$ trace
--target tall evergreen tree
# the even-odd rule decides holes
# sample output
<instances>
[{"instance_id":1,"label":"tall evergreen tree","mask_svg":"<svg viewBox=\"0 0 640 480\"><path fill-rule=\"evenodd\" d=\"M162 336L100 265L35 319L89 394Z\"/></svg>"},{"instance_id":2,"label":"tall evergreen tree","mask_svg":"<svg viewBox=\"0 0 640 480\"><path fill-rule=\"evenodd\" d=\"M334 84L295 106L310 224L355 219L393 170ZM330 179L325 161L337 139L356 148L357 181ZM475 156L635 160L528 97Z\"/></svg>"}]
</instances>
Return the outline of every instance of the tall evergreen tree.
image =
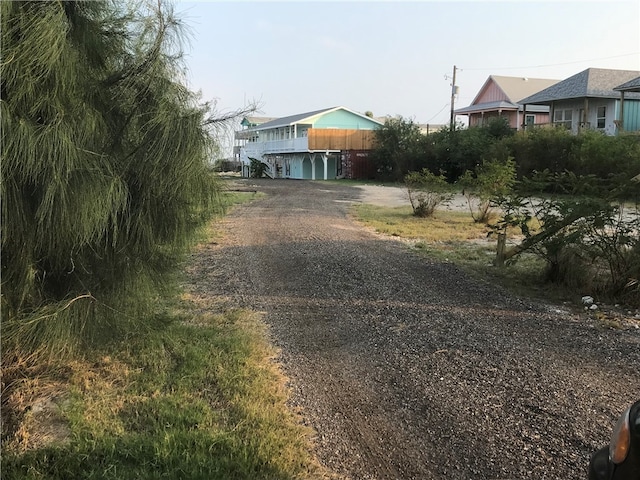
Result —
<instances>
[{"instance_id":1,"label":"tall evergreen tree","mask_svg":"<svg viewBox=\"0 0 640 480\"><path fill-rule=\"evenodd\" d=\"M3 351L10 353L17 344L60 348L71 338L78 338L86 326L111 328L114 319L137 318L135 307L146 306L141 300L158 294L164 275L171 271L216 203L216 186L207 166L215 145L206 125L217 122L184 83L180 53L181 27L165 4L128 6L116 1L15 1L1 3L1 64L2 189L1 194Z\"/></svg>"}]
</instances>

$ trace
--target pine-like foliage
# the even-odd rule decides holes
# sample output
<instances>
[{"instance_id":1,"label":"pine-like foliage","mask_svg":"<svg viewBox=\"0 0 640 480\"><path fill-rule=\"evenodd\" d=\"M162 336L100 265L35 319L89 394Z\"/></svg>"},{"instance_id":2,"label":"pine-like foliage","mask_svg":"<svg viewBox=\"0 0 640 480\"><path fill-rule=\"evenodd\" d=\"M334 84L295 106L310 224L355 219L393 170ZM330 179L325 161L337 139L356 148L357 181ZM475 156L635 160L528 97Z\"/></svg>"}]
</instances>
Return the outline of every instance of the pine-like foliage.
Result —
<instances>
[{"instance_id":1,"label":"pine-like foliage","mask_svg":"<svg viewBox=\"0 0 640 480\"><path fill-rule=\"evenodd\" d=\"M2 208L2 294L3 354L18 349L26 350L64 348L88 331L113 330L114 322L139 318L139 310L160 293L161 279L172 270L216 204L216 186L207 166L214 144L207 130L207 107L199 104L197 97L184 86L180 60L180 25L163 4L130 6L126 9L116 1L55 1L1 2L1 46Z\"/></svg>"}]
</instances>

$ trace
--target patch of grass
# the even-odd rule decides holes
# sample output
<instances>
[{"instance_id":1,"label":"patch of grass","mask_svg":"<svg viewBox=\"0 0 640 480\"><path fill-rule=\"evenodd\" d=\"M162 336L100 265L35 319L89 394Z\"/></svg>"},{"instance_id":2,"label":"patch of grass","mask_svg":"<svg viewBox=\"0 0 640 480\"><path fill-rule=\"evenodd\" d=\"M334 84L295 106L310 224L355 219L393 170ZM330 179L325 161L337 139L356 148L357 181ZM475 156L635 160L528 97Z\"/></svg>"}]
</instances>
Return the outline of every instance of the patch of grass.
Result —
<instances>
[{"instance_id":1,"label":"patch of grass","mask_svg":"<svg viewBox=\"0 0 640 480\"><path fill-rule=\"evenodd\" d=\"M485 225L474 223L468 213L439 210L432 217L422 218L414 216L411 206L393 207L382 207L366 204L354 205L354 211L357 218L380 233L396 236L408 239L417 239L427 242L445 242L475 240L485 239L489 230Z\"/></svg>"},{"instance_id":2,"label":"patch of grass","mask_svg":"<svg viewBox=\"0 0 640 480\"><path fill-rule=\"evenodd\" d=\"M275 353L267 341L264 326L256 313L238 310L216 315L194 315L188 311L158 321L165 326L154 333L133 338L121 349L95 353L65 366L69 392L56 400L57 413L69 426L68 440L39 448L27 448L28 432L3 445L2 471L5 478L53 479L86 478L116 479L127 478L242 479L267 478L271 479L320 478L321 474L309 451L309 432L286 407L287 392L284 379L273 360Z\"/></svg>"},{"instance_id":3,"label":"patch of grass","mask_svg":"<svg viewBox=\"0 0 640 480\"><path fill-rule=\"evenodd\" d=\"M504 268L497 268L492 264L496 254L496 241L494 237L487 238L489 229L486 225L475 223L468 212L437 210L434 217L422 218L413 216L411 207L383 207L367 204L355 205L352 210L357 220L383 234L411 241L413 250L422 255L442 261L454 263L476 278L502 286L519 295L561 301L570 297L573 293L553 285L546 284L543 279L545 263L542 259L532 253L526 252L518 256L515 262ZM517 238L517 231L513 230L509 232L509 238ZM536 226L532 223L532 230Z\"/></svg>"},{"instance_id":4,"label":"patch of grass","mask_svg":"<svg viewBox=\"0 0 640 480\"><path fill-rule=\"evenodd\" d=\"M225 208L227 208L244 203L248 202L265 195L260 192L245 192L233 191L229 191L223 191L221 197L222 202Z\"/></svg>"}]
</instances>

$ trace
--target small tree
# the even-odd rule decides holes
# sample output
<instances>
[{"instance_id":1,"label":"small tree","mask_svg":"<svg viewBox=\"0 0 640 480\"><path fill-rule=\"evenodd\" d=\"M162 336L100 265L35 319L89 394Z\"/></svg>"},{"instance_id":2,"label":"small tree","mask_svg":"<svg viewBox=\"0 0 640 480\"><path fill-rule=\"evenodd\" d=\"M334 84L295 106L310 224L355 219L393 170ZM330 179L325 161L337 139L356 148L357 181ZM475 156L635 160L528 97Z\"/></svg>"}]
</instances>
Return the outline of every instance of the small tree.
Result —
<instances>
[{"instance_id":1,"label":"small tree","mask_svg":"<svg viewBox=\"0 0 640 480\"><path fill-rule=\"evenodd\" d=\"M250 174L251 178L262 178L264 175L267 167L264 163L259 160L255 158L250 158Z\"/></svg>"},{"instance_id":2,"label":"small tree","mask_svg":"<svg viewBox=\"0 0 640 480\"><path fill-rule=\"evenodd\" d=\"M508 157L505 161L494 159L485 161L472 172L467 170L458 182L463 189L462 193L466 198L474 223L487 223L494 216L495 212L492 208L492 201L510 195L515 184L516 167L512 157Z\"/></svg>"},{"instance_id":3,"label":"small tree","mask_svg":"<svg viewBox=\"0 0 640 480\"><path fill-rule=\"evenodd\" d=\"M402 181L404 175L421 167L420 163L423 158L422 136L419 126L412 121L400 117L388 119L383 126L375 131L376 148L372 152L370 157L376 166L379 176L385 179L396 181Z\"/></svg>"},{"instance_id":4,"label":"small tree","mask_svg":"<svg viewBox=\"0 0 640 480\"><path fill-rule=\"evenodd\" d=\"M637 206L629 207L619 198L629 198L637 188L637 183L628 178L612 190L610 180L589 176L577 176L568 172L555 174L545 171L523 181L529 197L504 197L497 202L504 212L499 222L492 226L499 239L495 265L502 266L526 251L530 251L544 259L547 265L546 274L548 280L611 298L621 299L630 304L640 304L640 215ZM505 243L507 227L519 227L524 237L520 243L507 249ZM549 189L571 194L554 197L534 195ZM536 230L530 230L529 222L534 217L538 224Z\"/></svg>"},{"instance_id":5,"label":"small tree","mask_svg":"<svg viewBox=\"0 0 640 480\"><path fill-rule=\"evenodd\" d=\"M472 170L481 163L491 145L496 140L489 136L487 128L481 127L474 127L466 128L457 125L455 129L445 128L431 135L431 140L434 144L433 153L426 166L434 171L436 167L446 171L449 182L454 182L467 170Z\"/></svg>"},{"instance_id":6,"label":"small tree","mask_svg":"<svg viewBox=\"0 0 640 480\"><path fill-rule=\"evenodd\" d=\"M428 217L433 215L438 206L449 201L452 197L449 185L443 172L438 175L433 174L429 169L424 169L419 172L410 172L405 177L405 183L408 193L409 199L413 209L414 215L420 217Z\"/></svg>"}]
</instances>

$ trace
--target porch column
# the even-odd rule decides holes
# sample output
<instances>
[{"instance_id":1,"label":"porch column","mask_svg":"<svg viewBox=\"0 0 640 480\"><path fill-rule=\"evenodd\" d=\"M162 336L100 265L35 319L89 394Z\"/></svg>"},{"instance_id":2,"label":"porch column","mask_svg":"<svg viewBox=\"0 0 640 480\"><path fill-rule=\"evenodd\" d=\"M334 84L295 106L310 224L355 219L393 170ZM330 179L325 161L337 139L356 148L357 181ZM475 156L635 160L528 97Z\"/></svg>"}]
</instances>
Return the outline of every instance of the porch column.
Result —
<instances>
[{"instance_id":1,"label":"porch column","mask_svg":"<svg viewBox=\"0 0 640 480\"><path fill-rule=\"evenodd\" d=\"M589 102L587 97L585 97L584 102L584 110L583 119L581 119L586 129L587 124L587 120L589 117ZM579 124L579 128L578 131L582 130L581 129Z\"/></svg>"},{"instance_id":2,"label":"porch column","mask_svg":"<svg viewBox=\"0 0 640 480\"><path fill-rule=\"evenodd\" d=\"M324 173L324 180L327 180L328 170L328 154L326 154L322 156L323 161Z\"/></svg>"},{"instance_id":3,"label":"porch column","mask_svg":"<svg viewBox=\"0 0 640 480\"><path fill-rule=\"evenodd\" d=\"M311 154L310 156L312 168L312 175L311 179L313 180L317 179L315 177L315 154Z\"/></svg>"},{"instance_id":4,"label":"porch column","mask_svg":"<svg viewBox=\"0 0 640 480\"><path fill-rule=\"evenodd\" d=\"M619 123L618 127L619 131L620 132L624 132L624 91L621 91L620 114Z\"/></svg>"}]
</instances>

